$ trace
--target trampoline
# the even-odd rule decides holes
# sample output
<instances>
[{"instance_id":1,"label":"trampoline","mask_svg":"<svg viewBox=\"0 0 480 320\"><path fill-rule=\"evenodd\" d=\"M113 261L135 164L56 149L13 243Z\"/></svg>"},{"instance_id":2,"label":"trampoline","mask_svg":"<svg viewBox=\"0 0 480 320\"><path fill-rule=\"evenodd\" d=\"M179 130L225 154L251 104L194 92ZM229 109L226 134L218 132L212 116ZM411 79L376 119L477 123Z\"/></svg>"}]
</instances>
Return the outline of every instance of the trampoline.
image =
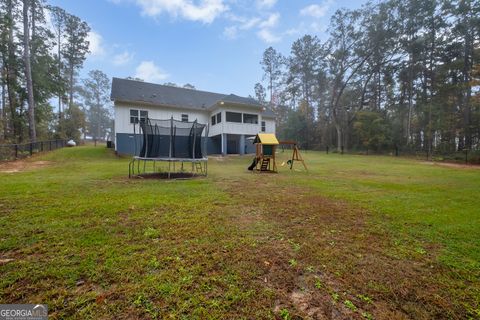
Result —
<instances>
[{"instance_id":1,"label":"trampoline","mask_svg":"<svg viewBox=\"0 0 480 320\"><path fill-rule=\"evenodd\" d=\"M134 156L129 164L129 178L134 177L142 177L155 176L167 178L178 177L192 177L200 175L206 176L208 167L208 158L206 153L207 147L208 125L195 122L187 122L175 120L172 118L164 120L149 118L134 124ZM161 166L156 166L158 162ZM166 167L161 167L162 163Z\"/></svg>"}]
</instances>

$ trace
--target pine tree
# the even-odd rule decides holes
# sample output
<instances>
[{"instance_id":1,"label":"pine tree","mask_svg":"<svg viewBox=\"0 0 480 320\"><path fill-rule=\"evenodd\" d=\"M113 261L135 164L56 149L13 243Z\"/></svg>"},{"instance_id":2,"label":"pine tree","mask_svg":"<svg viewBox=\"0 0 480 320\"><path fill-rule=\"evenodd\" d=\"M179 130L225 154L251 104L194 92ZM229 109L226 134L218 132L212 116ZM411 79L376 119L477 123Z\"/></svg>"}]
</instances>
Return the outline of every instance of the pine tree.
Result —
<instances>
[{"instance_id":1,"label":"pine tree","mask_svg":"<svg viewBox=\"0 0 480 320\"><path fill-rule=\"evenodd\" d=\"M30 44L30 36L29 15L29 11L31 7L30 0L23 0L23 31L24 29L23 38L23 50L26 84L27 84L28 108L28 112L29 134L31 142L36 142L36 136L35 113L35 104L33 88L32 73L31 67Z\"/></svg>"}]
</instances>

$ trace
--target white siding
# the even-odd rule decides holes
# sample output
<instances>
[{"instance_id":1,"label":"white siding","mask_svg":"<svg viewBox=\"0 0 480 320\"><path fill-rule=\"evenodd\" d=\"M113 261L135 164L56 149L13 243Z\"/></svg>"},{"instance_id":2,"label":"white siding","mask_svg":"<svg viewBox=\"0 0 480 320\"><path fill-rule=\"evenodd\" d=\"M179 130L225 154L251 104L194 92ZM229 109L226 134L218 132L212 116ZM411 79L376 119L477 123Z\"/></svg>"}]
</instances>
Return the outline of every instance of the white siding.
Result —
<instances>
[{"instance_id":1,"label":"white siding","mask_svg":"<svg viewBox=\"0 0 480 320\"><path fill-rule=\"evenodd\" d=\"M196 120L200 123L209 124L209 136L212 137L223 133L230 134L255 135L261 131L261 122L266 121L266 133L275 133L275 120L268 118L262 119L260 112L257 108L249 107L238 107L224 106L208 111L175 108L160 106L154 106L142 104L125 103L121 102L115 102L114 113L115 111L115 133L133 133L133 124L130 123L130 109L147 110L149 118L158 119L168 119L172 117L176 120L181 120L181 114L188 114L190 122ZM254 114L258 115L258 124L238 123L226 122L226 111L233 112ZM216 114L221 111L221 123L212 126L211 120L211 116Z\"/></svg>"},{"instance_id":2,"label":"white siding","mask_svg":"<svg viewBox=\"0 0 480 320\"><path fill-rule=\"evenodd\" d=\"M152 106L136 104L129 104L117 102L115 104L115 133L133 133L133 124L130 123L130 109L147 110L149 118L156 119L169 119L173 116L175 120L181 120L181 114L188 114L190 122L196 120L200 123L209 123L206 111L204 112L188 109L183 109L158 106Z\"/></svg>"},{"instance_id":3,"label":"white siding","mask_svg":"<svg viewBox=\"0 0 480 320\"><path fill-rule=\"evenodd\" d=\"M274 133L276 132L275 121L275 120L268 118L266 118L262 120L265 121L266 127L265 133Z\"/></svg>"},{"instance_id":4,"label":"white siding","mask_svg":"<svg viewBox=\"0 0 480 320\"><path fill-rule=\"evenodd\" d=\"M247 106L243 108L238 107L224 106L222 113L222 132L228 134L237 134L254 135L261 132L261 112L256 108L250 108ZM226 112L232 112L243 113L254 114L258 115L258 124L241 123L229 122L226 121Z\"/></svg>"},{"instance_id":5,"label":"white siding","mask_svg":"<svg viewBox=\"0 0 480 320\"><path fill-rule=\"evenodd\" d=\"M223 125L225 122L225 113L221 111L221 110L217 108L210 112L209 117L208 124L209 122L209 137L215 136L223 133ZM220 112L221 112L221 123L217 123L219 124L212 125L211 117Z\"/></svg>"}]
</instances>

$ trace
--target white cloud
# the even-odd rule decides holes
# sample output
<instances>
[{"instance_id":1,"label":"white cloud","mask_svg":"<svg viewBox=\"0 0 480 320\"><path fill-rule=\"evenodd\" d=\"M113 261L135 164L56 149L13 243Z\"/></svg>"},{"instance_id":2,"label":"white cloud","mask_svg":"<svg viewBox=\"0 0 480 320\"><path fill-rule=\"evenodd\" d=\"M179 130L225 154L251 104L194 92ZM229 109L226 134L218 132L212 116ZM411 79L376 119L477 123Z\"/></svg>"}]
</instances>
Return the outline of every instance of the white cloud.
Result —
<instances>
[{"instance_id":1,"label":"white cloud","mask_svg":"<svg viewBox=\"0 0 480 320\"><path fill-rule=\"evenodd\" d=\"M262 28L272 28L276 26L277 26L278 23L280 18L280 14L277 12L275 13L273 13L268 17L269 18L261 23L260 23L259 27Z\"/></svg>"},{"instance_id":2,"label":"white cloud","mask_svg":"<svg viewBox=\"0 0 480 320\"><path fill-rule=\"evenodd\" d=\"M238 27L236 26L230 26L225 28L224 29L223 34L226 38L231 39L236 39L238 35Z\"/></svg>"},{"instance_id":3,"label":"white cloud","mask_svg":"<svg viewBox=\"0 0 480 320\"><path fill-rule=\"evenodd\" d=\"M257 32L257 36L265 42L270 44L271 43L279 42L281 40L281 36L274 33L272 29L276 27L279 23L280 19L280 13L276 12L271 14L270 15L264 22L259 23L258 28L259 26L259 31Z\"/></svg>"},{"instance_id":4,"label":"white cloud","mask_svg":"<svg viewBox=\"0 0 480 320\"><path fill-rule=\"evenodd\" d=\"M93 56L100 56L104 55L106 51L104 47L103 41L103 37L100 34L93 30L92 30L88 33L87 40L88 42L89 40L89 45L90 55Z\"/></svg>"},{"instance_id":5,"label":"white cloud","mask_svg":"<svg viewBox=\"0 0 480 320\"><path fill-rule=\"evenodd\" d=\"M170 76L160 68L152 61L143 61L137 66L136 70L135 77L138 78L142 79L148 82L159 82L164 80L168 78Z\"/></svg>"},{"instance_id":6,"label":"white cloud","mask_svg":"<svg viewBox=\"0 0 480 320\"><path fill-rule=\"evenodd\" d=\"M238 36L239 31L251 30L259 25L261 21L261 19L256 17L248 19L247 18L235 17L236 21L240 23L237 25L229 26L224 28L223 34L226 38L231 39L236 39Z\"/></svg>"},{"instance_id":7,"label":"white cloud","mask_svg":"<svg viewBox=\"0 0 480 320\"><path fill-rule=\"evenodd\" d=\"M123 53L117 54L113 57L113 64L119 66L124 65L128 63L133 59L134 55L134 54L127 51L124 51Z\"/></svg>"},{"instance_id":8,"label":"white cloud","mask_svg":"<svg viewBox=\"0 0 480 320\"><path fill-rule=\"evenodd\" d=\"M233 22L234 24L223 29L223 35L228 39L236 39L242 31L255 30L258 37L267 43L272 43L280 41L281 37L278 33L274 33L273 29L279 25L280 17L280 13L275 12L268 15L263 15L263 19L260 17L250 17L238 16L231 13L227 13L227 18Z\"/></svg>"},{"instance_id":9,"label":"white cloud","mask_svg":"<svg viewBox=\"0 0 480 320\"><path fill-rule=\"evenodd\" d=\"M221 14L228 10L227 4L226 6L223 0L202 0L198 3L195 3L191 0L136 0L136 2L141 8L144 15L155 17L161 15L162 13L166 13L174 17L180 17L188 20L204 22L205 23L211 23Z\"/></svg>"},{"instance_id":10,"label":"white cloud","mask_svg":"<svg viewBox=\"0 0 480 320\"><path fill-rule=\"evenodd\" d=\"M248 30L254 27L260 23L261 19L259 18L252 18L247 20L242 24L241 24L239 28L242 30Z\"/></svg>"},{"instance_id":11,"label":"white cloud","mask_svg":"<svg viewBox=\"0 0 480 320\"><path fill-rule=\"evenodd\" d=\"M331 0L327 0L320 4L313 4L305 7L300 11L300 15L304 16L308 16L316 18L320 18L326 15L328 11L333 3L333 1Z\"/></svg>"},{"instance_id":12,"label":"white cloud","mask_svg":"<svg viewBox=\"0 0 480 320\"><path fill-rule=\"evenodd\" d=\"M280 41L281 39L281 37L277 35L276 35L269 29L261 29L261 30L257 32L258 37L267 43L275 43Z\"/></svg>"},{"instance_id":13,"label":"white cloud","mask_svg":"<svg viewBox=\"0 0 480 320\"><path fill-rule=\"evenodd\" d=\"M273 7L276 4L277 0L256 0L256 4L258 8L263 9L269 9Z\"/></svg>"}]
</instances>

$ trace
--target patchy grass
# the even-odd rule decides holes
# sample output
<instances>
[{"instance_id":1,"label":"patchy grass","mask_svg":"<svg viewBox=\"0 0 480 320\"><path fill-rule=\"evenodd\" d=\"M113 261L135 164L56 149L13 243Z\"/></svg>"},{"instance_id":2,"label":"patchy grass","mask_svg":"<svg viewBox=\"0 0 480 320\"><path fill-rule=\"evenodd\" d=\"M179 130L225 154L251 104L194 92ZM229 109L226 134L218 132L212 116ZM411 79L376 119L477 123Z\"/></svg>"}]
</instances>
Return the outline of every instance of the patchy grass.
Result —
<instances>
[{"instance_id":1,"label":"patchy grass","mask_svg":"<svg viewBox=\"0 0 480 320\"><path fill-rule=\"evenodd\" d=\"M0 303L48 303L51 318L72 318L285 319L311 318L346 319L402 319L406 318L457 319L480 317L480 249L480 228L479 207L480 171L464 168L444 167L392 157L327 155L311 152L303 154L309 168L309 173L280 167L280 175L253 174L246 171L251 157L233 157L209 160L209 178L172 181L126 179L128 159L118 158L104 148L80 147L61 150L35 157L19 167L25 169L0 173ZM286 160L288 153L281 154L279 164ZM43 166L27 165L42 160Z\"/></svg>"}]
</instances>

